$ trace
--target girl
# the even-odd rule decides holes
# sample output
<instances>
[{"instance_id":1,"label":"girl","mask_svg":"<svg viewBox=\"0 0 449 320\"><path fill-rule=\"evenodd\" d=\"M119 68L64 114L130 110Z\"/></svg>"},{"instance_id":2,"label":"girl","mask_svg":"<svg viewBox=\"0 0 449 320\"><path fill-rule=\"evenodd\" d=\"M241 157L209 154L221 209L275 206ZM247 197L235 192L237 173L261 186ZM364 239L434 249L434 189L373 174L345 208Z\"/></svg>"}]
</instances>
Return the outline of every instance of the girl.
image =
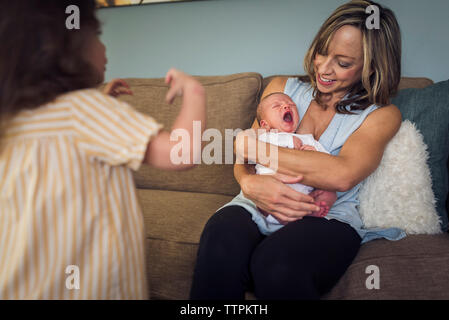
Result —
<instances>
[{"instance_id":1,"label":"girl","mask_svg":"<svg viewBox=\"0 0 449 320\"><path fill-rule=\"evenodd\" d=\"M175 143L153 118L136 112L132 107L95 89L103 81L106 62L105 48L98 38L100 24L96 17L94 0L76 1L0 0L0 117L0 299L147 299L144 248L144 225L131 172L144 163L160 168L176 170L190 168L194 157L200 157L191 150L191 164L173 165L170 160L170 149ZM183 95L182 107L172 129L186 129L193 138L193 121L201 121L203 129L205 125L205 93L203 87L191 77L172 68L165 77L169 88L166 98L170 104L177 95ZM65 29L66 7L74 4L80 8L80 30ZM119 80L106 87L106 92L113 95L130 92Z\"/></svg>"}]
</instances>

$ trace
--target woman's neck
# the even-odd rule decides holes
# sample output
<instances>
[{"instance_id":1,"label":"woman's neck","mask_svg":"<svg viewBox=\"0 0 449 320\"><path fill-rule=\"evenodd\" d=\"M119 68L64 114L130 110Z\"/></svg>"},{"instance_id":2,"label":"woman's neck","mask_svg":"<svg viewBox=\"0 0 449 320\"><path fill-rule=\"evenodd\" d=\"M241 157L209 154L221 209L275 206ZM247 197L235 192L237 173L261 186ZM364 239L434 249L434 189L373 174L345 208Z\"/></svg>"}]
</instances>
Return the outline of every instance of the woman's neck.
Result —
<instances>
[{"instance_id":1,"label":"woman's neck","mask_svg":"<svg viewBox=\"0 0 449 320\"><path fill-rule=\"evenodd\" d=\"M347 93L338 93L334 92L336 93L324 94L322 95L321 99L322 105L323 103L322 107L326 109L329 107L330 107L334 108L337 104L339 102L345 97Z\"/></svg>"}]
</instances>

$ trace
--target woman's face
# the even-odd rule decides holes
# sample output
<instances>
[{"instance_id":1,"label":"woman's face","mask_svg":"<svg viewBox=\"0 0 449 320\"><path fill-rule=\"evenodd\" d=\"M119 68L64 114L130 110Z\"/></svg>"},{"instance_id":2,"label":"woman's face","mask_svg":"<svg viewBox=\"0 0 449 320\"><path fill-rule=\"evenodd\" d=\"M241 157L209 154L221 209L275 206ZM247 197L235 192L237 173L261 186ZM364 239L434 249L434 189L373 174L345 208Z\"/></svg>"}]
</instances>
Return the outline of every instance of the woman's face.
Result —
<instances>
[{"instance_id":1,"label":"woman's face","mask_svg":"<svg viewBox=\"0 0 449 320\"><path fill-rule=\"evenodd\" d=\"M314 61L315 74L318 90L323 93L336 94L340 96L344 96L353 84L360 81L364 62L363 59L362 34L360 30L355 27L347 25L342 27L336 31L329 45L328 54L324 55L316 54Z\"/></svg>"},{"instance_id":2,"label":"woman's face","mask_svg":"<svg viewBox=\"0 0 449 320\"><path fill-rule=\"evenodd\" d=\"M94 69L97 76L96 83L101 84L104 80L104 74L106 70L107 59L106 56L106 49L104 45L101 41L98 34L94 32L89 32L86 41L86 47L84 53L84 57L88 63L90 63Z\"/></svg>"}]
</instances>

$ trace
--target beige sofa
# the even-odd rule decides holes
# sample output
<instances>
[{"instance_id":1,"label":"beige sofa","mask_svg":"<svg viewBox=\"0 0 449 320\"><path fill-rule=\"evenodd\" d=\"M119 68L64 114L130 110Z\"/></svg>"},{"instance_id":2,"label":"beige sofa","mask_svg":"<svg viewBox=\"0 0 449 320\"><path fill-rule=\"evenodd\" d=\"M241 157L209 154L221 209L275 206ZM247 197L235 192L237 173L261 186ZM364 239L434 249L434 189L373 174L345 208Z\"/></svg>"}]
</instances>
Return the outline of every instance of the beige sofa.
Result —
<instances>
[{"instance_id":1,"label":"beige sofa","mask_svg":"<svg viewBox=\"0 0 449 320\"><path fill-rule=\"evenodd\" d=\"M147 265L150 295L151 299L188 299L200 235L207 220L218 208L232 199L240 190L239 185L234 181L232 164L221 164L207 165L203 164L190 171L180 172L163 172L144 166L134 175L145 219L147 256ZM449 234L410 236L398 242L391 242L384 240L376 240L363 245L354 261L334 289L323 298L332 299L449 299ZM232 142L225 134L225 129L249 128L255 116L256 105L264 88L270 80L257 73L243 73L225 76L197 77L206 88L208 110L207 127L219 129L222 134L223 156L224 152L225 138ZM144 113L148 113L169 128L179 109L180 101L176 101L174 105L168 105L163 102L167 87L162 79L126 79L134 92L134 96L122 98ZM370 265L380 266L381 274L380 280L381 290L368 290L365 283L369 275L365 269ZM413 87L425 87L432 84L431 80L423 78L404 78L400 88Z\"/></svg>"}]
</instances>

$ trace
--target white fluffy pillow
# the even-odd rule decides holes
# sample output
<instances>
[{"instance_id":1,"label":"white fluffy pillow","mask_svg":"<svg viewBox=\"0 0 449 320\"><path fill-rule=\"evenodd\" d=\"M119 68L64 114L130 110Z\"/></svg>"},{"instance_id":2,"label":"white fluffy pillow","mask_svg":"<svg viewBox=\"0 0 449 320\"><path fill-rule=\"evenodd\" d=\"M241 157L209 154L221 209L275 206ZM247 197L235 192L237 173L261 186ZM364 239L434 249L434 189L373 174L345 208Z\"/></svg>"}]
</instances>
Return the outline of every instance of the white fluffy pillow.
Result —
<instances>
[{"instance_id":1,"label":"white fluffy pillow","mask_svg":"<svg viewBox=\"0 0 449 320\"><path fill-rule=\"evenodd\" d=\"M396 227L402 229L409 234L436 234L441 232L440 219L435 208L435 198L431 186L431 177L427 161L428 157L427 146L424 142L421 134L410 121L406 120L402 124L399 131L386 148L380 165L374 173L365 180L361 187L359 196L360 204L359 211L366 228L382 227L380 228Z\"/></svg>"}]
</instances>

